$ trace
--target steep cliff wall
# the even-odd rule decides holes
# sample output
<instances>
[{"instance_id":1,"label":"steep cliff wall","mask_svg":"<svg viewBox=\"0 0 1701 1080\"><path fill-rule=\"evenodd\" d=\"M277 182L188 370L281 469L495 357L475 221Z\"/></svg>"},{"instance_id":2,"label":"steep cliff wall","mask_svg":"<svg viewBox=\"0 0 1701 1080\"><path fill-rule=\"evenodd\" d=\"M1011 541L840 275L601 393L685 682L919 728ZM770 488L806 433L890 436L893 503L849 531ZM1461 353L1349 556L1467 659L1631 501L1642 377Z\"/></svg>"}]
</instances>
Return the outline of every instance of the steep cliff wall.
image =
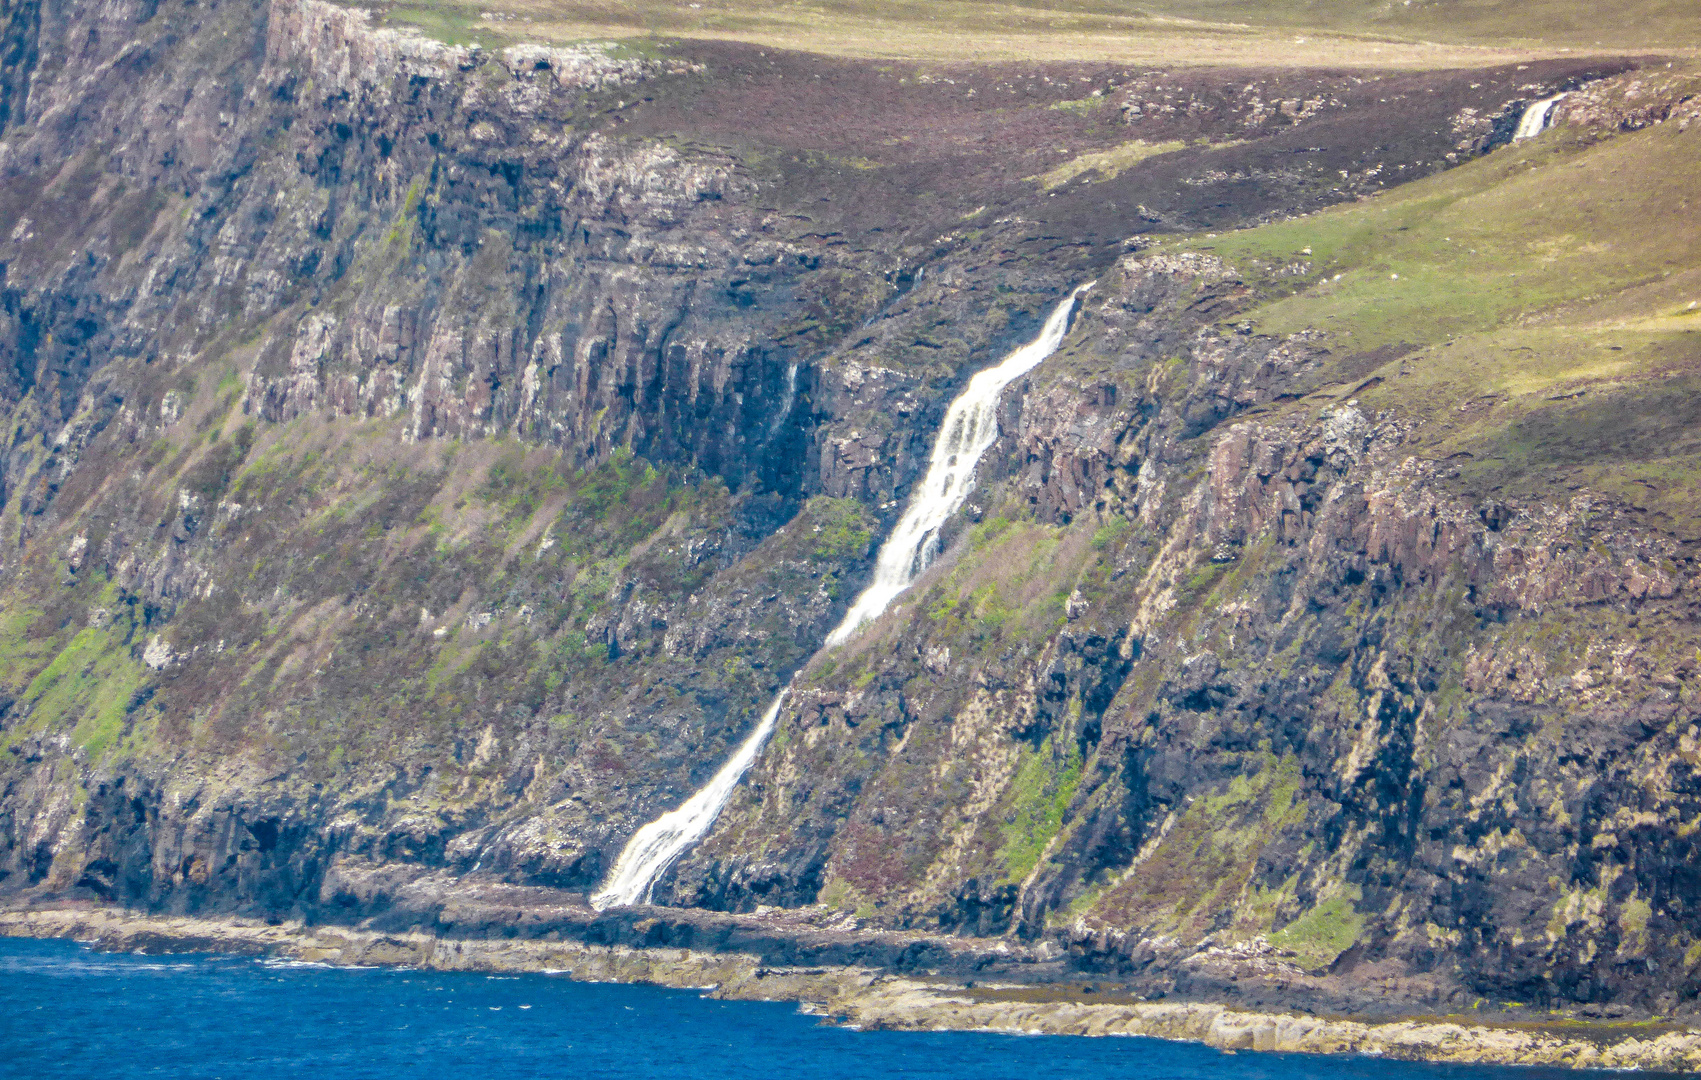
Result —
<instances>
[{"instance_id":1,"label":"steep cliff wall","mask_svg":"<svg viewBox=\"0 0 1701 1080\"><path fill-rule=\"evenodd\" d=\"M594 886L632 830L706 778L842 612L915 478L951 394L1080 280L1101 276L1063 352L1006 397L1005 435L944 561L861 640L813 662L762 765L712 835L663 885L664 900L720 908L815 905L841 923L1019 937L1072 949L1073 963L1166 987L1227 994L1241 963L1352 988L1397 975L1421 1001L1471 994L1650 1003L1689 995L1687 883L1690 547L1687 519L1622 497L1628 466L1557 497L1546 442L1507 479L1484 447L1584 406L1558 395L1490 430L1481 394L1440 425L1398 375L1446 367L1438 334L1364 316L1409 302L1374 294L1318 314L1307 299L1388 275L1382 253L1290 243L1293 215L1374 195L1502 146L1525 100L1624 69L1587 60L1439 75L886 67L723 45L480 49L434 42L318 0L0 8L0 401L7 419L0 471L0 890L21 898L90 897L157 908L352 918L384 913L414 881L469 874L579 891ZM1675 124L1611 140L1627 82L1571 112L1578 169L1630 147L1657 147L1680 176L1695 137ZM1680 288L1621 258L1593 296L1631 296L1618 319L1660 317ZM1670 333L1611 376L1641 394L1690 369ZM1500 150L1460 172L1480 203L1542 161ZM1511 319L1499 307L1445 331L1492 336ZM1686 82L1672 74L1654 95L1681 122ZM1201 234L1264 223L1231 252ZM1578 225L1551 253L1609 243ZM1182 251L1152 247L1158 232L1195 234ZM1655 427L1682 431L1681 404L1665 404Z\"/></svg>"},{"instance_id":2,"label":"steep cliff wall","mask_svg":"<svg viewBox=\"0 0 1701 1080\"><path fill-rule=\"evenodd\" d=\"M1333 1001L1398 1010L1460 1008L1480 998L1671 1013L1695 998L1694 878L1697 529L1680 504L1695 494L1689 390L1700 354L1688 323L1692 234L1635 249L1656 270L1624 266L1614 322L1587 304L1537 317L1453 284L1391 331L1421 244L1456 241L1472 256L1507 236L1519 252L1538 250L1575 221L1538 198L1510 207L1483 194L1506 177L1564 165L1553 185L1609 185L1626 146L1596 143L1611 118L1580 138L1347 214L1124 259L1088 301L1067 351L1035 375L1009 413L1004 458L954 552L860 643L814 662L757 777L673 883L677 899L714 905L821 901L867 920L1059 940L1088 968L1127 977L1144 991L1287 1002ZM1685 124L1637 150L1650 167L1686 170L1698 148ZM1321 290L1334 327L1259 334ZM1650 226L1640 205L1592 221L1591 240ZM1525 275L1590 276L1594 268L1574 262ZM1354 250L1336 229L1373 235L1372 250ZM1239 251L1246 271L1226 264L1217 249ZM1416 226L1434 237L1386 240Z\"/></svg>"},{"instance_id":3,"label":"steep cliff wall","mask_svg":"<svg viewBox=\"0 0 1701 1080\"><path fill-rule=\"evenodd\" d=\"M1648 986L1647 971L1686 969L1689 823L1697 807L1688 733L1696 706L1693 547L1638 528L1635 516L1610 500L1579 496L1560 506L1474 505L1447 490L1445 471L1412 455L1411 430L1390 415L1323 394L1281 420L1230 421L1196 435L1184 407L1210 384L1237 386L1245 406L1305 394L1331 366L1315 345L1200 334L1171 362L1138 355L1077 360L1092 379L1066 376L1033 391L1011 440L1014 469L954 561L860 648L815 667L775 751L718 838L697 855L705 883L683 896L722 904L808 886L865 916L886 910L920 924L1059 935L1096 968L1145 975L1167 989L1178 979L1177 963L1201 947L1262 943L1218 959L1222 971L1180 969L1182 987L1221 989L1262 962L1296 975L1358 966L1413 979L1411 993L1432 1005L1470 1004L1460 994L1604 1001ZM1219 262L1170 258L1129 259L1082 321L1114 346L1131 335L1155 293L1179 304L1211 296L1229 273Z\"/></svg>"}]
</instances>

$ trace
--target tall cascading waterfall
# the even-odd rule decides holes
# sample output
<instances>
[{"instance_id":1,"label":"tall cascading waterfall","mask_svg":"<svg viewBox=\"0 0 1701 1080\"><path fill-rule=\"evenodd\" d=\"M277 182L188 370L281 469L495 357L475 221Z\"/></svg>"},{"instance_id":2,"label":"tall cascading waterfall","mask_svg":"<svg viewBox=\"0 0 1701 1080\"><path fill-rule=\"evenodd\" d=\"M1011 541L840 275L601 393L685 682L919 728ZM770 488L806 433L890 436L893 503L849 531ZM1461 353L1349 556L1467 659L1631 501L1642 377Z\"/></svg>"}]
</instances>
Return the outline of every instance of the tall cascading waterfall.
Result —
<instances>
[{"instance_id":1,"label":"tall cascading waterfall","mask_svg":"<svg viewBox=\"0 0 1701 1080\"><path fill-rule=\"evenodd\" d=\"M1547 126L1556 105L1566 94L1562 93L1534 102L1527 107L1514 134L1514 141L1524 140L1540 134Z\"/></svg>"},{"instance_id":2,"label":"tall cascading waterfall","mask_svg":"<svg viewBox=\"0 0 1701 1080\"><path fill-rule=\"evenodd\" d=\"M837 646L878 615L922 573L938 554L940 529L973 490L975 466L997 437L997 407L1003 389L1056 351L1066 334L1077 301L1095 282L1079 286L1051 312L1037 338L1008 355L1001 363L972 377L966 390L951 404L930 458L928 471L902 517L878 553L874 578L826 640L823 649ZM639 829L625 846L603 888L593 895L590 902L598 910L647 902L655 882L688 848L706 834L775 727L782 704L790 688L790 682L775 697L752 732L705 786L676 808Z\"/></svg>"}]
</instances>

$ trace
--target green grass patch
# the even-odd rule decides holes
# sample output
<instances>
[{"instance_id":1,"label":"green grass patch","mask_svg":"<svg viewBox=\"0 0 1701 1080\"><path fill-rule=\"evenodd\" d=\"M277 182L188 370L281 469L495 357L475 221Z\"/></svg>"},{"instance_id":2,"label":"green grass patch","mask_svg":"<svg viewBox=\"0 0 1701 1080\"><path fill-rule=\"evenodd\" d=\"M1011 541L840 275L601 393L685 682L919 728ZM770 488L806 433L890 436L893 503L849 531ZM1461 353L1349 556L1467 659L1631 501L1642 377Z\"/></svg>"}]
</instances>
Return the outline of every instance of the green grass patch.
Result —
<instances>
[{"instance_id":1,"label":"green grass patch","mask_svg":"<svg viewBox=\"0 0 1701 1080\"><path fill-rule=\"evenodd\" d=\"M1273 945L1296 954L1302 966L1313 971L1326 968L1357 940L1366 920L1353 904L1363 896L1359 886L1346 886L1340 891L1318 903L1269 937Z\"/></svg>"},{"instance_id":2,"label":"green grass patch","mask_svg":"<svg viewBox=\"0 0 1701 1080\"><path fill-rule=\"evenodd\" d=\"M507 43L506 37L492 32L488 27L481 25L479 8L434 3L393 7L386 12L385 18L390 24L408 28L449 45L479 45L487 47L499 46Z\"/></svg>"},{"instance_id":3,"label":"green grass patch","mask_svg":"<svg viewBox=\"0 0 1701 1080\"><path fill-rule=\"evenodd\" d=\"M1066 184L1085 174L1092 173L1105 180L1113 179L1121 173L1150 158L1186 149L1188 144L1183 141L1149 143L1142 140L1134 140L1107 150L1083 153L1034 178L1044 190L1050 191Z\"/></svg>"},{"instance_id":4,"label":"green grass patch","mask_svg":"<svg viewBox=\"0 0 1701 1080\"><path fill-rule=\"evenodd\" d=\"M110 602L108 619L102 625L88 626L76 633L20 694L16 708L29 719L7 739L8 746L25 732L70 731L72 744L86 750L90 761L97 761L116 745L147 678L147 669L131 655L138 626L130 606L116 602L116 590L109 587L103 597Z\"/></svg>"},{"instance_id":5,"label":"green grass patch","mask_svg":"<svg viewBox=\"0 0 1701 1080\"><path fill-rule=\"evenodd\" d=\"M1063 111L1086 117L1090 117L1111 101L1102 95L1053 103L1048 108L1057 111Z\"/></svg>"},{"instance_id":6,"label":"green grass patch","mask_svg":"<svg viewBox=\"0 0 1701 1080\"><path fill-rule=\"evenodd\" d=\"M51 636L45 637L32 634L32 630L42 618L43 612L40 607L21 602L19 597L11 595L0 614L0 685L15 686L29 674L39 669L58 647Z\"/></svg>"},{"instance_id":7,"label":"green grass patch","mask_svg":"<svg viewBox=\"0 0 1701 1080\"><path fill-rule=\"evenodd\" d=\"M1368 200L1301 219L1188 243L1217 252L1279 297L1251 314L1260 329L1280 335L1318 326L1364 350L1397 343L1423 344L1496 328L1517 317L1582 297L1624 289L1692 262L1701 245L1701 225L1682 209L1689 178L1701 171L1701 139L1654 130L1595 143L1558 131ZM1285 271L1296 262L1310 263L1310 273L1296 277Z\"/></svg>"},{"instance_id":8,"label":"green grass patch","mask_svg":"<svg viewBox=\"0 0 1701 1080\"><path fill-rule=\"evenodd\" d=\"M819 560L859 559L866 555L873 541L873 521L865 507L856 500L818 496L809 501L804 512L811 521L811 556Z\"/></svg>"},{"instance_id":9,"label":"green grass patch","mask_svg":"<svg viewBox=\"0 0 1701 1080\"><path fill-rule=\"evenodd\" d=\"M997 856L1004 866L1006 880L1018 883L1025 879L1037 864L1046 846L1061 828L1081 777L1082 757L1078 744L1070 738L1060 747L1049 736L1037 750L1023 749L1021 762L1012 783L1009 820L1000 830L1003 840Z\"/></svg>"}]
</instances>

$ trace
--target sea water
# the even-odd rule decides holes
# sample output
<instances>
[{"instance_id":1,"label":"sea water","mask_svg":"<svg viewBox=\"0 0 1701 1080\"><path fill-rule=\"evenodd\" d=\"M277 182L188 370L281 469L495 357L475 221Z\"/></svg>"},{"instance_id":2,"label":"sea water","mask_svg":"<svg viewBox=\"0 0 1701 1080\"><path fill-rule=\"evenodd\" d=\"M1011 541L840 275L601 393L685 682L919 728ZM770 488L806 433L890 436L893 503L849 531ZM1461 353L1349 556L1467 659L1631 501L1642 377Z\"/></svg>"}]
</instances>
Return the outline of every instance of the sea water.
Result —
<instances>
[{"instance_id":1,"label":"sea water","mask_svg":"<svg viewBox=\"0 0 1701 1080\"><path fill-rule=\"evenodd\" d=\"M1568 1071L1409 1064L1365 1058L1218 1052L1198 1045L1141 1038L1029 1037L974 1033L858 1032L821 1023L792 1004L717 1001L695 992L645 986L583 983L544 974L506 975L325 967L221 956L146 956L100 953L71 942L0 939L0 1077L123 1080L138 1078L470 1080L507 1077L774 1080L885 1080L896 1077L978 1080L1050 1080L1060 1078L1159 1080L1428 1080L1557 1080Z\"/></svg>"}]
</instances>

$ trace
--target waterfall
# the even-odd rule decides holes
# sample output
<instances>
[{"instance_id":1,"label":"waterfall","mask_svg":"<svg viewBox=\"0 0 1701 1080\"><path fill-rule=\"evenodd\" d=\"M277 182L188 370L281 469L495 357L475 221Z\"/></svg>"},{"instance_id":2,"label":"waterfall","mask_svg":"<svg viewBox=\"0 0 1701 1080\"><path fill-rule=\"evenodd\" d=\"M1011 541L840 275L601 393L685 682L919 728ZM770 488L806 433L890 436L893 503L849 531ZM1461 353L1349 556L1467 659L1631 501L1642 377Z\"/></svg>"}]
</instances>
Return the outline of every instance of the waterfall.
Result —
<instances>
[{"instance_id":1,"label":"waterfall","mask_svg":"<svg viewBox=\"0 0 1701 1080\"><path fill-rule=\"evenodd\" d=\"M1033 368L1058 348L1065 334L1076 299L1094 283L1090 282L1077 288L1051 313L1037 338L1008 355L999 365L974 375L963 393L951 404L931 454L928 472L893 531L879 551L873 580L861 593L841 623L826 639L827 648L848 640L862 625L878 616L930 564L938 552L938 535L946 520L961 506L973 488L976 463L997 437L997 408L1001 394L1008 384Z\"/></svg>"},{"instance_id":2,"label":"waterfall","mask_svg":"<svg viewBox=\"0 0 1701 1080\"><path fill-rule=\"evenodd\" d=\"M937 556L939 530L972 491L976 463L997 437L997 406L1003 389L1052 354L1061 344L1078 298L1095 283L1080 285L1051 312L1037 338L1008 355L999 365L976 374L949 409L931 455L928 472L895 529L878 552L874 579L827 638L823 649L837 646L882 612ZM756 727L707 784L676 809L640 828L626 844L603 888L590 898L597 910L648 902L655 881L693 844L705 835L776 725L781 705L790 689L789 681L764 712ZM788 389L794 386L795 366L788 374Z\"/></svg>"},{"instance_id":3,"label":"waterfall","mask_svg":"<svg viewBox=\"0 0 1701 1080\"><path fill-rule=\"evenodd\" d=\"M1518 127L1514 135L1514 142L1534 137L1546 128L1556 105L1566 94L1561 93L1551 97L1536 101L1529 105L1522 116Z\"/></svg>"},{"instance_id":4,"label":"waterfall","mask_svg":"<svg viewBox=\"0 0 1701 1080\"><path fill-rule=\"evenodd\" d=\"M776 696L753 731L710 780L677 809L663 815L638 830L625 846L604 888L592 897L592 905L599 910L647 901L655 880L691 845L707 832L775 725L782 704L790 684Z\"/></svg>"},{"instance_id":5,"label":"waterfall","mask_svg":"<svg viewBox=\"0 0 1701 1080\"><path fill-rule=\"evenodd\" d=\"M776 435L792 410L795 402L798 367L798 363L794 362L788 365L784 395L780 409L769 427L769 437Z\"/></svg>"}]
</instances>

